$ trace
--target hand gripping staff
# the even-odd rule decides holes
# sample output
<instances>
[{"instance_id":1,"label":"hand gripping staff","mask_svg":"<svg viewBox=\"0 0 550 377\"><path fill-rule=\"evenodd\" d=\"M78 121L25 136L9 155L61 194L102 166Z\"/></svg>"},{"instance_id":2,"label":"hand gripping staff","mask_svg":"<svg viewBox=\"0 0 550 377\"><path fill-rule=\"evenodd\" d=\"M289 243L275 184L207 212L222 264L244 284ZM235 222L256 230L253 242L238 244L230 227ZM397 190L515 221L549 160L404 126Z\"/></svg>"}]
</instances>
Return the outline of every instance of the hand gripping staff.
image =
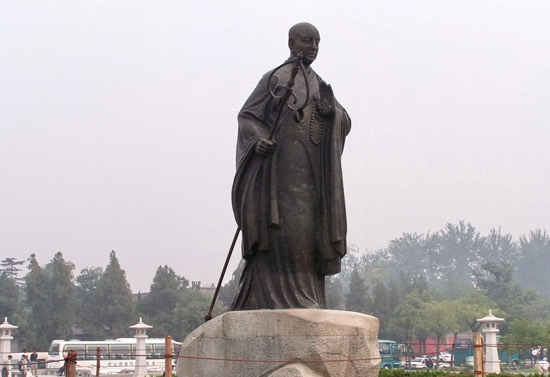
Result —
<instances>
[{"instance_id":1,"label":"hand gripping staff","mask_svg":"<svg viewBox=\"0 0 550 377\"><path fill-rule=\"evenodd\" d=\"M273 100L273 109L277 112L277 116L272 126L268 141L272 141L275 134L278 128L281 115L285 106L292 110L294 114L294 120L301 123L304 119L304 110L309 100L310 92L307 77L303 63L302 62L303 56L300 52L294 59L290 59L276 68L271 72L267 82L269 92ZM219 293L224 276L240 231L238 226L234 236L219 279L210 307L204 318L206 322L212 319L212 312ZM304 102L301 106L297 106L298 99L292 90L295 83L295 78L300 70L303 74L306 87L306 96ZM272 89L270 85L272 78L277 71L289 64L292 64L291 75L285 86L279 85Z\"/></svg>"}]
</instances>

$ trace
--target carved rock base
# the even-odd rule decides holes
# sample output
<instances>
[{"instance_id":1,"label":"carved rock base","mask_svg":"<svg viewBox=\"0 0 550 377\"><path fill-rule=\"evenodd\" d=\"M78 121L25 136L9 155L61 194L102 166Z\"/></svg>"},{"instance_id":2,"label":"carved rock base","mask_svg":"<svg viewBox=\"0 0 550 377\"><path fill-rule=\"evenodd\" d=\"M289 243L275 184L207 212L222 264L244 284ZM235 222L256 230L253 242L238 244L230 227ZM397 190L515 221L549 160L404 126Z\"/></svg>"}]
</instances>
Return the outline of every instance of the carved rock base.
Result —
<instances>
[{"instance_id":1,"label":"carved rock base","mask_svg":"<svg viewBox=\"0 0 550 377\"><path fill-rule=\"evenodd\" d=\"M177 366L177 377L326 377L377 377L380 362L377 339L379 324L378 318L358 313L332 310L308 309L288 309L286 310L261 310L228 312L215 318L196 329L184 340Z\"/></svg>"}]
</instances>

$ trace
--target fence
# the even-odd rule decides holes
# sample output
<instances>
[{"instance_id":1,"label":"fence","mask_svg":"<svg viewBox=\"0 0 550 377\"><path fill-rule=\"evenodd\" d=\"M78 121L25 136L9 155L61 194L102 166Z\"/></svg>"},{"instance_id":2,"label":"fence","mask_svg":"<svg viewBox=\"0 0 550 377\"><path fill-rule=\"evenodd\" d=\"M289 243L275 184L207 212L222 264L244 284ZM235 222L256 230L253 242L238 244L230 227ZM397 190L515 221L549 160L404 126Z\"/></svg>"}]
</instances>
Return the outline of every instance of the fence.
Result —
<instances>
[{"instance_id":1,"label":"fence","mask_svg":"<svg viewBox=\"0 0 550 377\"><path fill-rule=\"evenodd\" d=\"M5 355L0 355L2 359L1 368L7 367L11 367L10 371L11 377L28 377L29 372L35 377L31 370L45 365L45 368L40 368L40 370L47 370L49 375L56 374L57 370L52 369L48 364L63 361L65 366L62 372L68 377L75 377L79 368L79 353L71 350L63 360L55 360L41 361L28 363L26 370L20 371L16 368L15 359L10 363L5 363ZM197 359L214 361L248 363L270 363L274 362L281 363L287 362L290 363L296 360L273 360L239 359L211 358L206 355L201 357L184 355L174 355L172 338L168 335L165 339L165 354L160 356L159 360L163 360L163 368L165 377L172 377L173 371L173 361L180 359ZM472 351L473 357L473 370L476 377L486 377L485 367L487 362L484 355L485 348L481 334L476 333L473 338L473 342L471 346L454 349L450 349L446 347L451 345L442 344L449 353L456 353L464 350L468 350ZM102 363L112 362L114 359L108 359L103 350L97 347L94 363L95 369L92 374L99 377L102 367ZM300 360L304 363L317 363L321 362L338 363L344 363L356 361L381 360L383 358L363 358L349 359L341 358L343 359L319 360ZM528 349L535 347L544 347L540 345L524 344L514 344L505 346L501 345L496 346L499 350ZM431 356L437 358L437 352L431 355L421 354L416 354L400 355L401 358L413 358L417 356ZM136 355L135 356L147 357L151 355ZM535 364L533 360L531 366L534 368Z\"/></svg>"}]
</instances>

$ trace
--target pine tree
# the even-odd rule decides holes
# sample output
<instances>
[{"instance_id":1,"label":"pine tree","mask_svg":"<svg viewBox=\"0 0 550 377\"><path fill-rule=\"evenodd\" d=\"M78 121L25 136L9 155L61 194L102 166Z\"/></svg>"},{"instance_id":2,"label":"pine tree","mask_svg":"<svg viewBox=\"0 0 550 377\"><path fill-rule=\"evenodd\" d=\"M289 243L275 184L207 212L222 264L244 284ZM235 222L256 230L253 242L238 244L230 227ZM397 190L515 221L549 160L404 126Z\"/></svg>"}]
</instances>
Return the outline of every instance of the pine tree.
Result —
<instances>
[{"instance_id":1,"label":"pine tree","mask_svg":"<svg viewBox=\"0 0 550 377\"><path fill-rule=\"evenodd\" d=\"M354 269L350 277L349 291L346 297L346 310L358 312L367 314L370 310L370 298L367 294L367 288L365 287L364 280L360 276L357 270L358 269Z\"/></svg>"},{"instance_id":2,"label":"pine tree","mask_svg":"<svg viewBox=\"0 0 550 377\"><path fill-rule=\"evenodd\" d=\"M125 271L121 269L119 262L114 251L110 252L110 262L99 280L94 302L94 322L98 331L103 331L105 337L112 338L127 336L129 332L128 327L131 323L133 318L134 308L133 296L129 284L126 279Z\"/></svg>"},{"instance_id":3,"label":"pine tree","mask_svg":"<svg viewBox=\"0 0 550 377\"><path fill-rule=\"evenodd\" d=\"M175 315L174 311L177 304L181 299L188 284L188 280L176 274L173 269L165 265L164 267L160 266L158 268L150 288L150 293L139 299L139 305L136 305L136 310L140 315L147 319L148 324L154 326L150 331L151 336L164 337L162 336L171 335L178 319Z\"/></svg>"},{"instance_id":4,"label":"pine tree","mask_svg":"<svg viewBox=\"0 0 550 377\"><path fill-rule=\"evenodd\" d=\"M30 309L28 317L28 326L29 330L27 343L33 345L39 349L44 349L49 346L47 335L44 327L50 326L46 321L42 321L42 317L46 317L43 313L50 313L54 311L53 305L49 299L48 294L45 288L48 283L48 277L45 271L39 264L34 253L30 255L28 267L29 271L25 277L25 290L27 305Z\"/></svg>"},{"instance_id":5,"label":"pine tree","mask_svg":"<svg viewBox=\"0 0 550 377\"><path fill-rule=\"evenodd\" d=\"M326 278L326 285L325 289L326 295L327 307L330 309L341 310L345 309L344 295L344 291L342 282L340 278L335 276L330 276Z\"/></svg>"},{"instance_id":6,"label":"pine tree","mask_svg":"<svg viewBox=\"0 0 550 377\"><path fill-rule=\"evenodd\" d=\"M25 261L19 261L14 258L6 258L0 262L0 273L5 273L7 277L14 281L16 284L20 285L24 279L18 277L21 270L18 266L23 265Z\"/></svg>"},{"instance_id":7,"label":"pine tree","mask_svg":"<svg viewBox=\"0 0 550 377\"><path fill-rule=\"evenodd\" d=\"M72 337L72 327L75 323L76 289L74 284L72 271L75 265L64 260L61 252L57 252L50 262L43 268L38 264L35 254L32 254L29 260L29 271L25 278L26 284L25 288L27 304L30 309L28 317L29 337L26 343L34 347L43 349L47 348L53 339L68 338Z\"/></svg>"},{"instance_id":8,"label":"pine tree","mask_svg":"<svg viewBox=\"0 0 550 377\"><path fill-rule=\"evenodd\" d=\"M47 290L56 312L51 319L51 331L48 331L48 340L50 341L59 337L64 338L70 338L72 335L72 329L75 322L75 318L77 302L76 297L76 289L73 275L74 263L65 261L61 252L57 252L52 260L46 265L45 269L49 278Z\"/></svg>"},{"instance_id":9,"label":"pine tree","mask_svg":"<svg viewBox=\"0 0 550 377\"><path fill-rule=\"evenodd\" d=\"M77 288L76 295L78 300L77 315L77 324L84 332L87 336L93 339L100 339L103 335L102 329L98 329L94 322L95 318L96 297L99 283L104 270L100 267L84 268L76 279Z\"/></svg>"},{"instance_id":10,"label":"pine tree","mask_svg":"<svg viewBox=\"0 0 550 377\"><path fill-rule=\"evenodd\" d=\"M6 272L2 272L0 275L0 312L3 317L11 317L17 310L19 306L20 290L18 286L14 280L10 278Z\"/></svg>"}]
</instances>

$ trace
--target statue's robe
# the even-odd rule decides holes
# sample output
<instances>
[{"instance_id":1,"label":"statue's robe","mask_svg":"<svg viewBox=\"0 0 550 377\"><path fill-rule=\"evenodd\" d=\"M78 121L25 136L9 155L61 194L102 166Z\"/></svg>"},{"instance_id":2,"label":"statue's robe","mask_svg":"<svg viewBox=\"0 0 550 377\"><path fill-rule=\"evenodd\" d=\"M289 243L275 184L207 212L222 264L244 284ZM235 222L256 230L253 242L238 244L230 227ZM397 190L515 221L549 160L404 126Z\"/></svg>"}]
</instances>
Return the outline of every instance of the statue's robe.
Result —
<instances>
[{"instance_id":1,"label":"statue's robe","mask_svg":"<svg viewBox=\"0 0 550 377\"><path fill-rule=\"evenodd\" d=\"M235 218L242 231L242 255L246 262L231 310L302 308L326 308L325 291L325 276L339 273L341 258L346 254L346 220L341 161L345 138L351 128L351 121L345 110L337 102L334 115L322 119L314 104L319 100L320 78L311 68L306 69L310 93L301 123L295 120L294 111L284 106L274 137L277 145L271 154L263 156L254 151L256 144L260 138L268 138L277 114L267 84L270 72L263 77L240 111L238 118L239 128L237 147L237 169L232 192L232 201ZM275 72L269 86L278 94L277 85L286 86L291 70L290 64ZM305 102L306 88L303 74L299 71L293 90L298 106Z\"/></svg>"}]
</instances>

